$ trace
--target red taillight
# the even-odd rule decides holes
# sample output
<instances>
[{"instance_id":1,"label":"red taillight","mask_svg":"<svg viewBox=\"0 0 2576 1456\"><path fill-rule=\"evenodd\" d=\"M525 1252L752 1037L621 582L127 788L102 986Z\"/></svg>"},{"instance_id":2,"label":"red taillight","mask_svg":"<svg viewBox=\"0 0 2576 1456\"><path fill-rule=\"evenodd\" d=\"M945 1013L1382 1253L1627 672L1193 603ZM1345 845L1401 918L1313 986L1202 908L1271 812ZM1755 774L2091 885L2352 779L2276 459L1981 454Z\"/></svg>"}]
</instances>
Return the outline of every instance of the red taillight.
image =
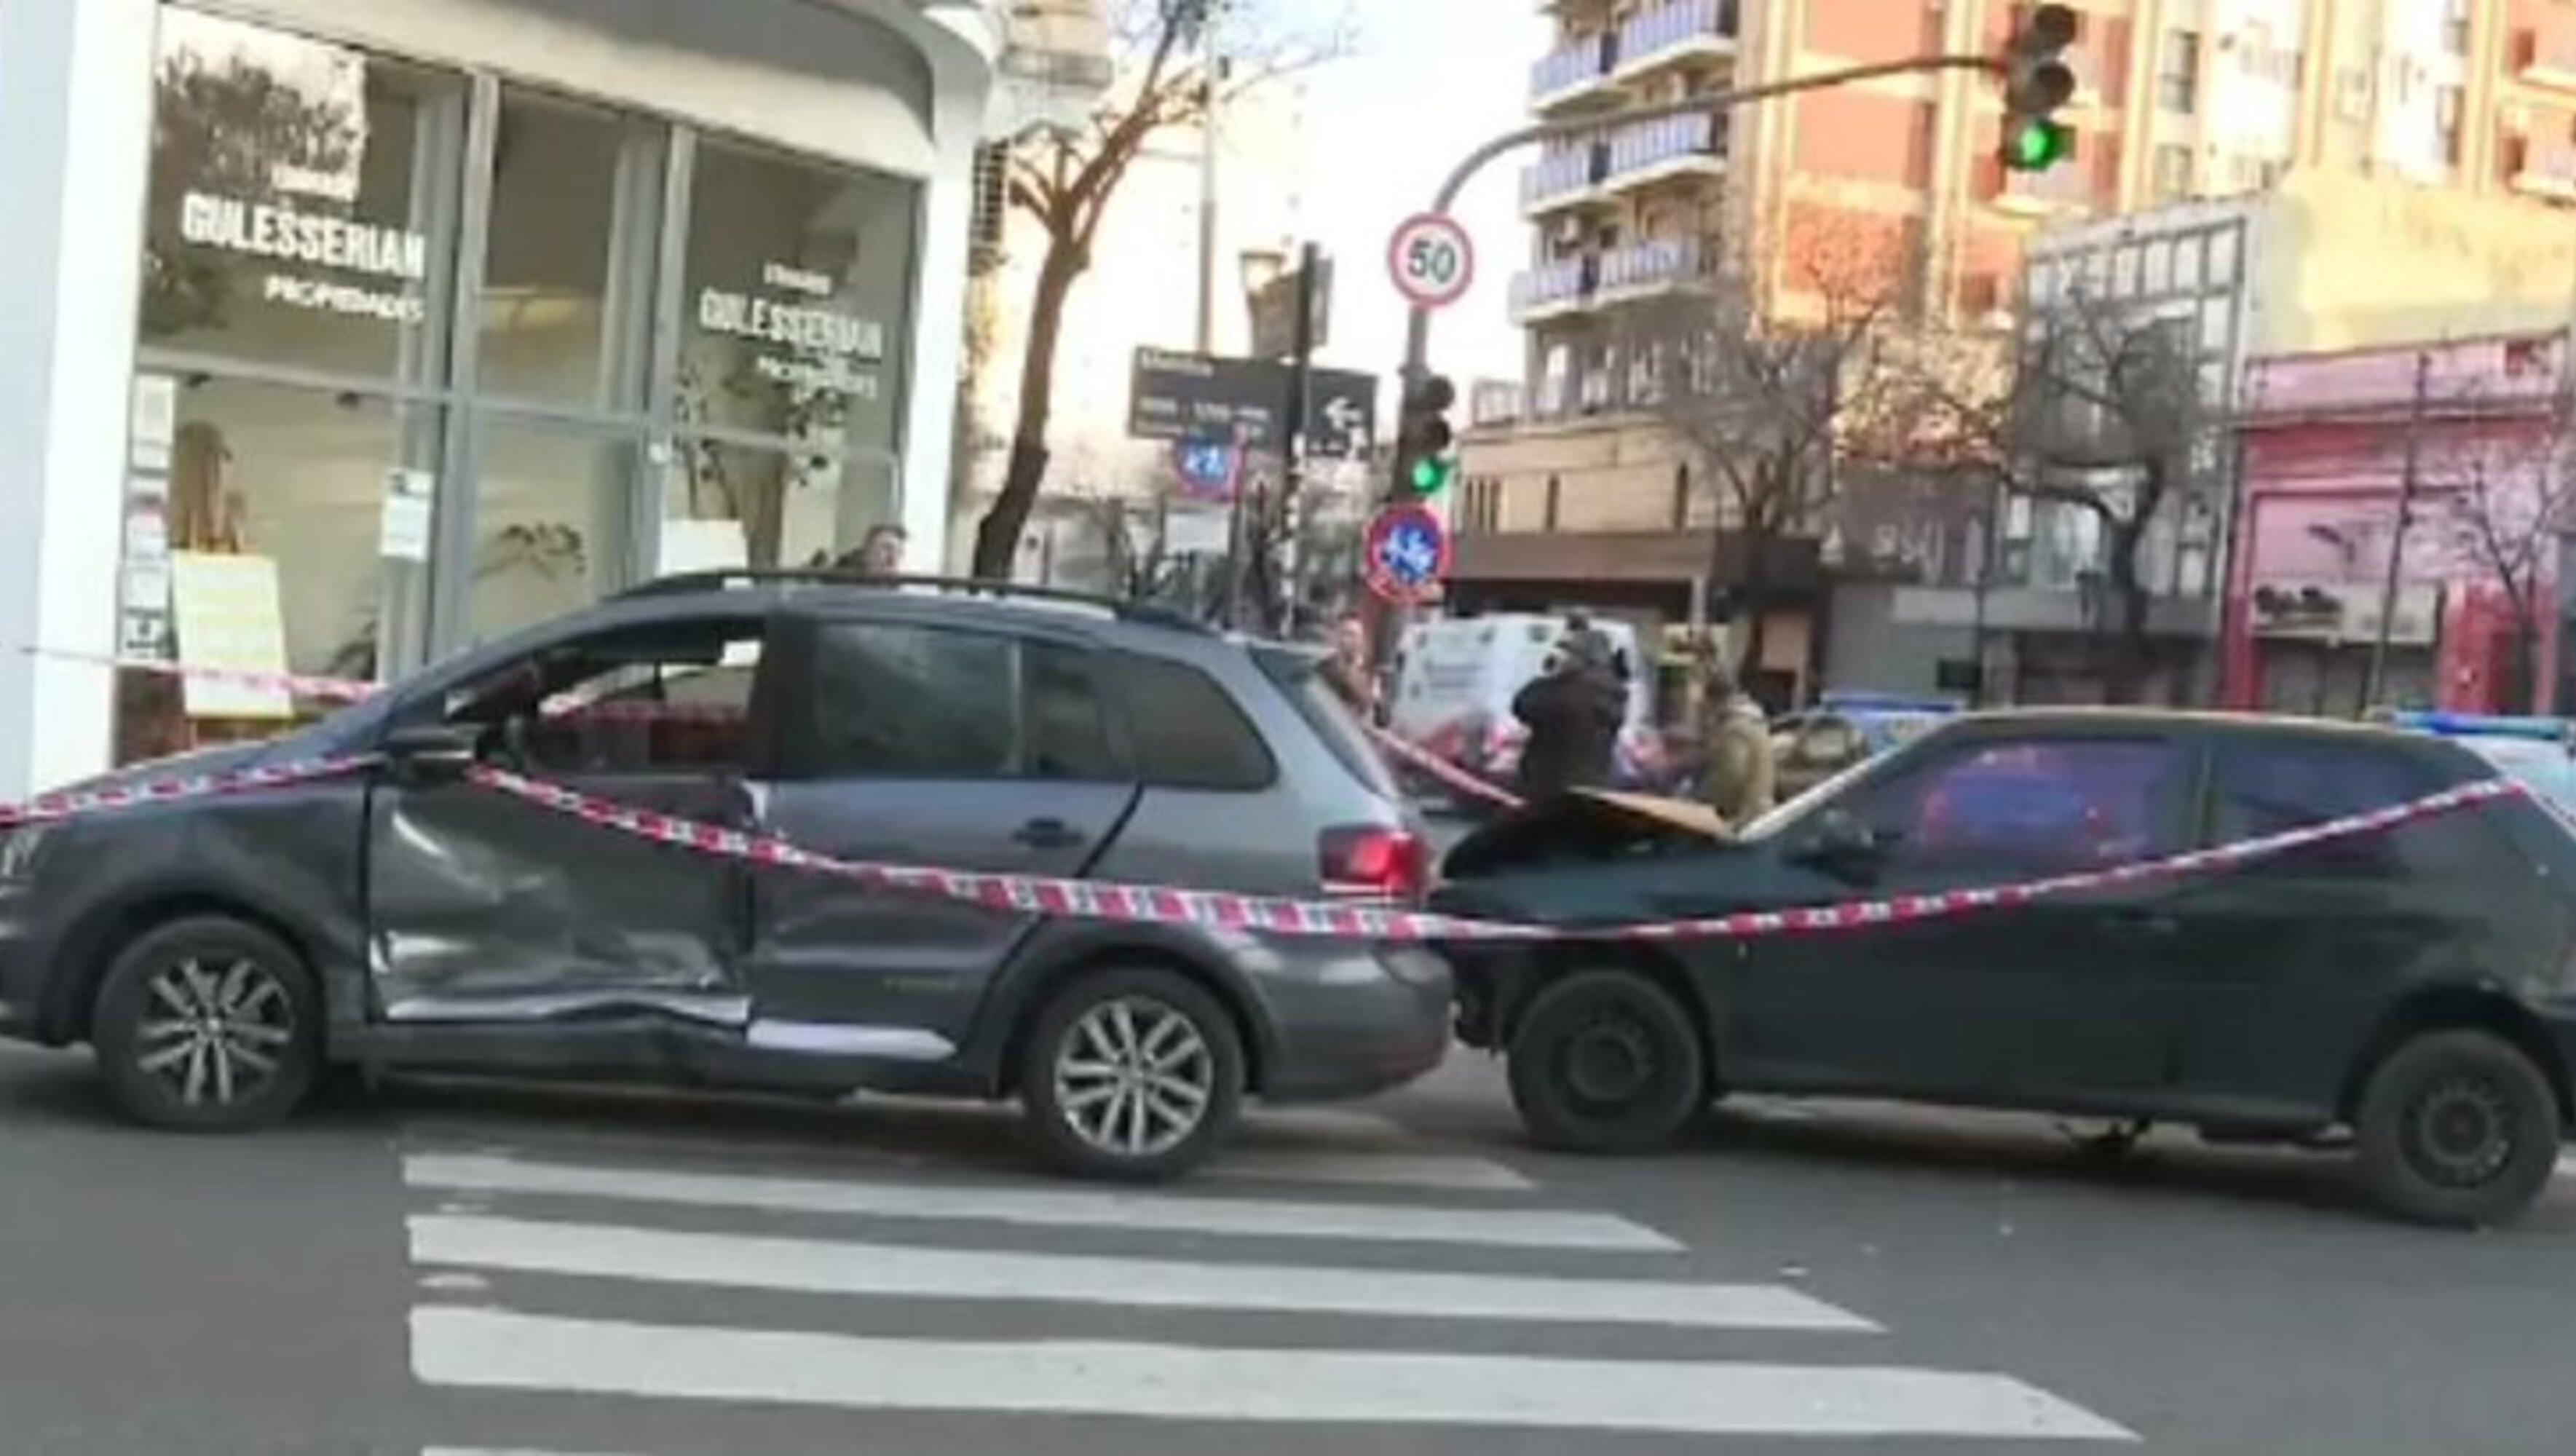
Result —
<instances>
[{"instance_id":1,"label":"red taillight","mask_svg":"<svg viewBox=\"0 0 2576 1456\"><path fill-rule=\"evenodd\" d=\"M1321 874L1325 893L1337 896L1383 898L1409 904L1419 900L1428 888L1431 863L1430 846L1421 838L1404 830L1375 826L1328 829L1319 840Z\"/></svg>"}]
</instances>

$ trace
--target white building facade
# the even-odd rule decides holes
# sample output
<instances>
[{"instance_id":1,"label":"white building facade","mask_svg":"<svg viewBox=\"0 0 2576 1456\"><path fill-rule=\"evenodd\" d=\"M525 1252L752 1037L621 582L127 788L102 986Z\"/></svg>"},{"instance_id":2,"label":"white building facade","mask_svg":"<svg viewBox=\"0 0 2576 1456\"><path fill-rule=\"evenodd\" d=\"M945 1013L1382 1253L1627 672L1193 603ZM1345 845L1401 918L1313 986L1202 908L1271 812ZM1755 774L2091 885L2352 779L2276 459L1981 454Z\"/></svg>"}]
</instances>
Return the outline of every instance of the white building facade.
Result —
<instances>
[{"instance_id":1,"label":"white building facade","mask_svg":"<svg viewBox=\"0 0 2576 1456\"><path fill-rule=\"evenodd\" d=\"M947 0L736 0L723 6L630 6L602 0L6 0L0 17L0 298L0 435L18 447L0 486L0 803L132 759L277 727L278 703L220 700L109 659L203 662L373 680L685 565L801 565L851 549L876 524L905 526L919 566L943 559L974 148L992 113L1001 7Z\"/></svg>"}]
</instances>

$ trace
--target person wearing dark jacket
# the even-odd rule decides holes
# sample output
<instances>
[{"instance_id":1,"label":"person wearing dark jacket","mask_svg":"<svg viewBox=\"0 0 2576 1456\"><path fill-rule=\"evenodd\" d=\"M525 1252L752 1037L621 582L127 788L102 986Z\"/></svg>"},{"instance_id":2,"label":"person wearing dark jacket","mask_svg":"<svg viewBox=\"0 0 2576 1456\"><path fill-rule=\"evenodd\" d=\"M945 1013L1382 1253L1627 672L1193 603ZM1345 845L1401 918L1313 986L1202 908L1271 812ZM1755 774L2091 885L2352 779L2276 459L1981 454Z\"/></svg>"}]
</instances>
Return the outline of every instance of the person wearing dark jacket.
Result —
<instances>
[{"instance_id":1,"label":"person wearing dark jacket","mask_svg":"<svg viewBox=\"0 0 2576 1456\"><path fill-rule=\"evenodd\" d=\"M1523 793L1534 798L1575 788L1607 786L1614 780L1617 736L1624 721L1627 694L1613 668L1607 641L1597 633L1581 627L1565 634L1546 672L1523 687L1513 700L1513 712L1528 731L1518 770Z\"/></svg>"}]
</instances>

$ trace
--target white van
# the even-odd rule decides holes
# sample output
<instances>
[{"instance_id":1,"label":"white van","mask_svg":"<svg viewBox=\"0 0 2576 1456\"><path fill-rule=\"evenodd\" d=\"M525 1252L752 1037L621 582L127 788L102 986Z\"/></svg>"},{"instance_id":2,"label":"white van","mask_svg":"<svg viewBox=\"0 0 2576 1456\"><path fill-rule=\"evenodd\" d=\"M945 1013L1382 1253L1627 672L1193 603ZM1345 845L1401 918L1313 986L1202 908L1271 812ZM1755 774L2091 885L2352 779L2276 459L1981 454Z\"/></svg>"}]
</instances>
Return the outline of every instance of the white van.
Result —
<instances>
[{"instance_id":1,"label":"white van","mask_svg":"<svg viewBox=\"0 0 2576 1456\"><path fill-rule=\"evenodd\" d=\"M1542 673L1566 629L1563 616L1508 613L1417 623L1406 628L1397 647L1388 725L1397 735L1479 777L1507 786L1513 783L1526 728L1512 715L1512 700L1521 688ZM1662 744L1652 720L1653 661L1643 655L1634 626L1620 619L1596 617L1591 622L1629 666L1627 717L1620 734L1617 770L1622 785L1651 783L1662 772Z\"/></svg>"}]
</instances>

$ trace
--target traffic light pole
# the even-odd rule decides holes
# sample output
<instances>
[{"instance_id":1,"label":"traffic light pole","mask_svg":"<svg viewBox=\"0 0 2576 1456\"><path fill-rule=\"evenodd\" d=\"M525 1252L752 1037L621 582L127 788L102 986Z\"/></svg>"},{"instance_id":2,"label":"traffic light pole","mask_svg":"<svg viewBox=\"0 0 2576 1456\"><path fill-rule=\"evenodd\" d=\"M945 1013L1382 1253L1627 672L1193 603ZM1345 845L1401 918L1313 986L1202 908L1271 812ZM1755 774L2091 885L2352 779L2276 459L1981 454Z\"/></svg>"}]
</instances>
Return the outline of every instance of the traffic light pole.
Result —
<instances>
[{"instance_id":1,"label":"traffic light pole","mask_svg":"<svg viewBox=\"0 0 2576 1456\"><path fill-rule=\"evenodd\" d=\"M1996 73L2001 65L1994 56L1981 54L1925 56L1836 70L1759 85L1703 93L1682 101L1581 118L1539 123L1499 135L1470 152L1449 175L1436 194L1430 212L1449 215L1467 184L1490 162L1518 148L1553 138L1615 127L1735 108L1779 97L1890 76L1968 69ZM1408 388L1427 376L1432 310L1417 306L1410 308L1401 381ZM1410 499L1410 486L1399 475L1391 481L1390 500Z\"/></svg>"}]
</instances>

